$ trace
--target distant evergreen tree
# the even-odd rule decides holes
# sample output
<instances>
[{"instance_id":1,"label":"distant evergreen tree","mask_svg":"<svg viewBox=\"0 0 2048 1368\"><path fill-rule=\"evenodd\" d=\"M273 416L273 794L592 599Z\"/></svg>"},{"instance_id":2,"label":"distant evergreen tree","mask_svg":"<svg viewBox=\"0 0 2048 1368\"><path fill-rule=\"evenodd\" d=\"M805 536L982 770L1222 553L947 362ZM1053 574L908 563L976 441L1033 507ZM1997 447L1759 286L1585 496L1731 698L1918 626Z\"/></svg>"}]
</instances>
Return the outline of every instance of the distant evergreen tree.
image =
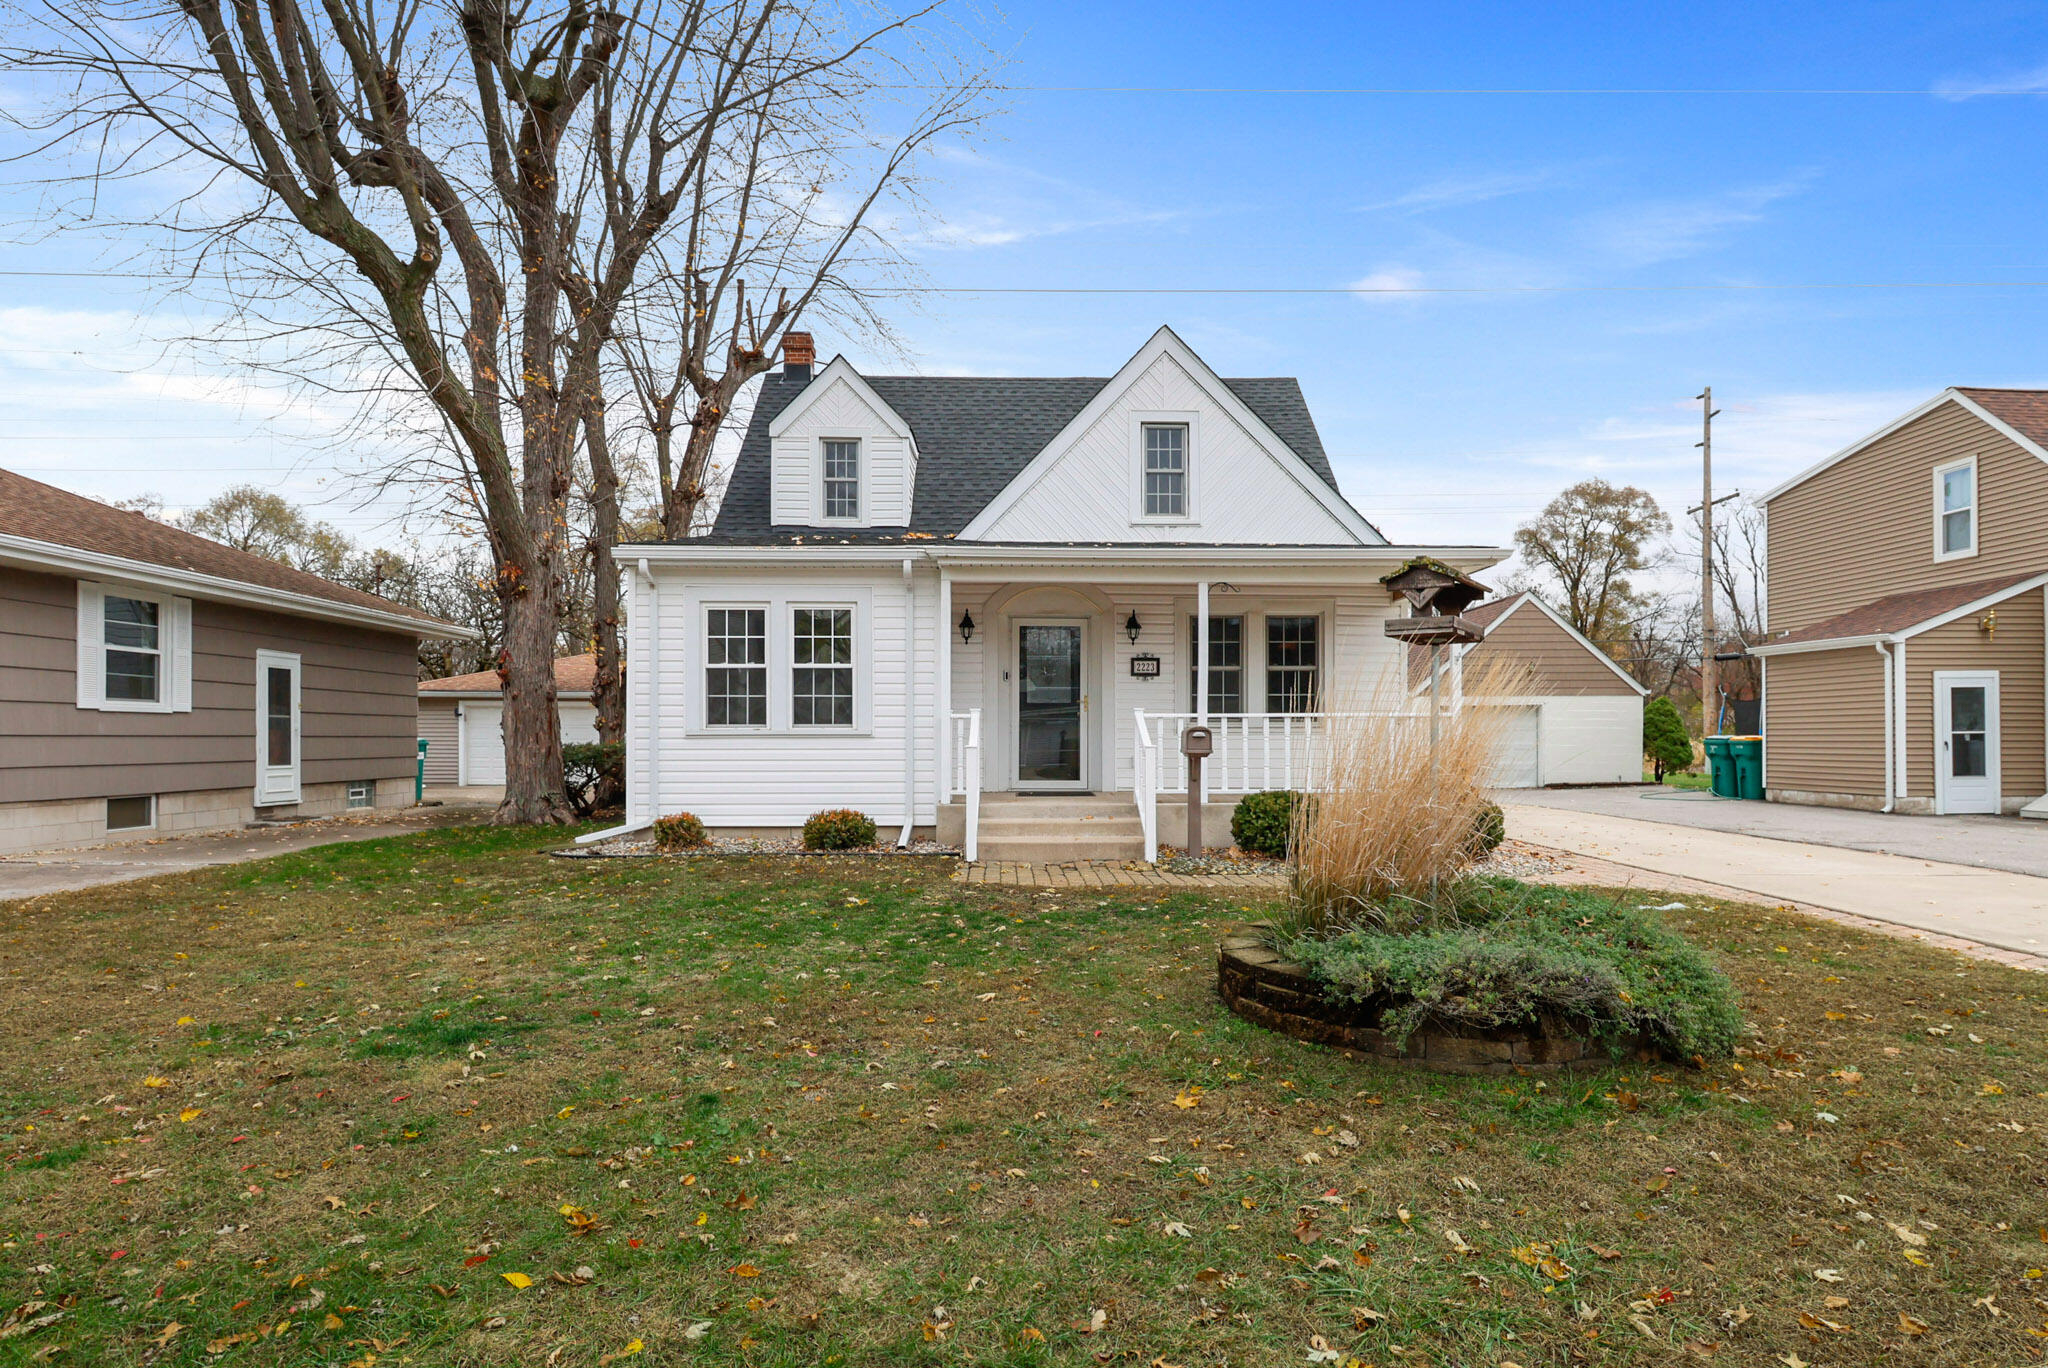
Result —
<instances>
[{"instance_id":1,"label":"distant evergreen tree","mask_svg":"<svg viewBox=\"0 0 2048 1368\"><path fill-rule=\"evenodd\" d=\"M1662 783L1666 773L1688 769L1693 761L1692 741L1675 706L1668 697L1659 696L1649 701L1643 712L1643 753L1652 764L1657 782Z\"/></svg>"}]
</instances>

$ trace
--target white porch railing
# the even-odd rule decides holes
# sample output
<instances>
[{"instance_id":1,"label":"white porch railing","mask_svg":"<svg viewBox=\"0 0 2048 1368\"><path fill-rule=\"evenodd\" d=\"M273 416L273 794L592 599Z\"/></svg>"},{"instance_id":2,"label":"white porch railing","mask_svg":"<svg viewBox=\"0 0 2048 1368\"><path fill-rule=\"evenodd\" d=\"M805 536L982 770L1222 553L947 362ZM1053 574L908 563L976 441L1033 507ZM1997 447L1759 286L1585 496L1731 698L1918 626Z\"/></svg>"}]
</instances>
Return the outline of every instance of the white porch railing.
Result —
<instances>
[{"instance_id":1,"label":"white porch railing","mask_svg":"<svg viewBox=\"0 0 2048 1368\"><path fill-rule=\"evenodd\" d=\"M1144 848L1144 861L1156 864L1158 856L1157 788L1159 759L1159 747L1149 727L1146 711L1134 708L1134 796L1140 817Z\"/></svg>"},{"instance_id":2,"label":"white porch railing","mask_svg":"<svg viewBox=\"0 0 2048 1368\"><path fill-rule=\"evenodd\" d=\"M951 773L947 777L947 799L962 798L965 807L964 846L966 859L971 862L978 858L978 817L982 784L981 729L982 709L978 708L950 714L951 740L949 751Z\"/></svg>"},{"instance_id":3,"label":"white porch railing","mask_svg":"<svg viewBox=\"0 0 2048 1368\"><path fill-rule=\"evenodd\" d=\"M1203 792L1244 793L1269 789L1316 789L1325 779L1332 730L1347 722L1378 716L1406 717L1425 724L1429 715L1426 707L1386 713L1367 712L1213 715L1208 720L1214 749L1203 765ZM1183 732L1198 721L1197 713L1150 713L1135 710L1134 794L1147 827L1149 848L1154 842L1152 812L1159 794L1188 792L1188 766L1180 747Z\"/></svg>"}]
</instances>

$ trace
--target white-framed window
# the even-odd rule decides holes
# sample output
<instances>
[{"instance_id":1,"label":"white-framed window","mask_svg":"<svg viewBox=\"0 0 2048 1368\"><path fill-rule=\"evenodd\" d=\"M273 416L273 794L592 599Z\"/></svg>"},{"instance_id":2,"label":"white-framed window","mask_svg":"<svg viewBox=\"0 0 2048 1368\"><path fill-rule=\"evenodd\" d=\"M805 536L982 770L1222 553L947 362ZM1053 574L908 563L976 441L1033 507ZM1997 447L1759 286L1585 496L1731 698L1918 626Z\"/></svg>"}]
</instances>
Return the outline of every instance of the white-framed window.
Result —
<instances>
[{"instance_id":1,"label":"white-framed window","mask_svg":"<svg viewBox=\"0 0 2048 1368\"><path fill-rule=\"evenodd\" d=\"M793 607L791 625L791 726L853 728L855 721L855 679L853 610L847 606Z\"/></svg>"},{"instance_id":2,"label":"white-framed window","mask_svg":"<svg viewBox=\"0 0 2048 1368\"><path fill-rule=\"evenodd\" d=\"M1978 548L1978 507L1979 499L1977 463L1975 455L1934 468L1933 477L1934 559L1940 561L1975 556Z\"/></svg>"},{"instance_id":3,"label":"white-framed window","mask_svg":"<svg viewBox=\"0 0 2048 1368\"><path fill-rule=\"evenodd\" d=\"M763 606L707 607L705 651L705 726L710 727L738 727L765 728L768 724L767 608Z\"/></svg>"},{"instance_id":4,"label":"white-framed window","mask_svg":"<svg viewBox=\"0 0 2048 1368\"><path fill-rule=\"evenodd\" d=\"M1210 715L1235 715L1244 713L1244 635L1245 619L1241 614L1210 617L1208 633L1209 656L1208 711ZM1193 668L1194 644L1198 639L1199 622L1191 617L1189 622L1190 668L1189 709L1194 710L1199 681Z\"/></svg>"},{"instance_id":5,"label":"white-framed window","mask_svg":"<svg viewBox=\"0 0 2048 1368\"><path fill-rule=\"evenodd\" d=\"M109 832L139 830L154 828L156 821L155 797L151 794L107 798L106 828Z\"/></svg>"},{"instance_id":6,"label":"white-framed window","mask_svg":"<svg viewBox=\"0 0 2048 1368\"><path fill-rule=\"evenodd\" d=\"M1188 508L1188 428L1184 424L1147 423L1142 426L1142 495L1144 516L1151 518L1185 518Z\"/></svg>"},{"instance_id":7,"label":"white-framed window","mask_svg":"<svg viewBox=\"0 0 2048 1368\"><path fill-rule=\"evenodd\" d=\"M85 710L176 713L191 710L192 601L139 585L78 581L77 640L77 706Z\"/></svg>"},{"instance_id":8,"label":"white-framed window","mask_svg":"<svg viewBox=\"0 0 2048 1368\"><path fill-rule=\"evenodd\" d=\"M1332 664L1326 657L1324 623L1330 621L1335 608L1326 601L1311 598L1248 602L1239 610L1209 618L1209 711L1212 716L1316 713L1324 706L1322 687L1324 672ZM1198 619L1185 615L1186 635L1177 645L1186 666L1188 709L1194 708Z\"/></svg>"},{"instance_id":9,"label":"white-framed window","mask_svg":"<svg viewBox=\"0 0 2048 1368\"><path fill-rule=\"evenodd\" d=\"M1320 617L1314 614L1270 614L1265 617L1267 659L1266 664L1267 712L1278 714L1312 713L1318 710L1320 699Z\"/></svg>"},{"instance_id":10,"label":"white-framed window","mask_svg":"<svg viewBox=\"0 0 2048 1368\"><path fill-rule=\"evenodd\" d=\"M827 520L857 520L860 516L860 440L847 438L828 438L822 442L822 489L821 516Z\"/></svg>"}]
</instances>

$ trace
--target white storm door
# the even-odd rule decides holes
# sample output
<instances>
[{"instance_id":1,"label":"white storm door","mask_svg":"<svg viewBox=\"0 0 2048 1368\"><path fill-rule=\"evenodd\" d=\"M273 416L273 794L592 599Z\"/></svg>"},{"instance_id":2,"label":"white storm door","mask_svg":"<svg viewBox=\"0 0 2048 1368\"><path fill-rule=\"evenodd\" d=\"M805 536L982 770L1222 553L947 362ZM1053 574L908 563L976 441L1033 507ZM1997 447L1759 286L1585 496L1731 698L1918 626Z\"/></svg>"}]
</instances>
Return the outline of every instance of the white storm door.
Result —
<instances>
[{"instance_id":1,"label":"white storm door","mask_svg":"<svg viewBox=\"0 0 2048 1368\"><path fill-rule=\"evenodd\" d=\"M1934 676L1936 801L1939 813L1997 813L2000 809L1998 672L1992 671L1935 671Z\"/></svg>"},{"instance_id":2,"label":"white storm door","mask_svg":"<svg viewBox=\"0 0 2048 1368\"><path fill-rule=\"evenodd\" d=\"M1086 623L1078 620L1028 620L1016 622L1016 787L1020 790L1085 790L1088 786Z\"/></svg>"},{"instance_id":3,"label":"white storm door","mask_svg":"<svg viewBox=\"0 0 2048 1368\"><path fill-rule=\"evenodd\" d=\"M296 654L259 649L256 654L256 777L254 805L260 807L300 802L302 759L301 686L301 658Z\"/></svg>"}]
</instances>

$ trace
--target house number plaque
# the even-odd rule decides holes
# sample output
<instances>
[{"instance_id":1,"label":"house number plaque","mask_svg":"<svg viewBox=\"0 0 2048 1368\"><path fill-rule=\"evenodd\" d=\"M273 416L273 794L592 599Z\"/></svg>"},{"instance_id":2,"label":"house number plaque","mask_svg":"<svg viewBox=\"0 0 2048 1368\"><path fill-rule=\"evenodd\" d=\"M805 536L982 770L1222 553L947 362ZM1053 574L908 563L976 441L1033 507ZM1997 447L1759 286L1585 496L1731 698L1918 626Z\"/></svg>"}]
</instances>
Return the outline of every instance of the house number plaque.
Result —
<instances>
[{"instance_id":1,"label":"house number plaque","mask_svg":"<svg viewBox=\"0 0 2048 1368\"><path fill-rule=\"evenodd\" d=\"M1130 675L1135 678L1156 678L1161 676L1161 658L1154 654L1139 654L1130 658Z\"/></svg>"}]
</instances>

